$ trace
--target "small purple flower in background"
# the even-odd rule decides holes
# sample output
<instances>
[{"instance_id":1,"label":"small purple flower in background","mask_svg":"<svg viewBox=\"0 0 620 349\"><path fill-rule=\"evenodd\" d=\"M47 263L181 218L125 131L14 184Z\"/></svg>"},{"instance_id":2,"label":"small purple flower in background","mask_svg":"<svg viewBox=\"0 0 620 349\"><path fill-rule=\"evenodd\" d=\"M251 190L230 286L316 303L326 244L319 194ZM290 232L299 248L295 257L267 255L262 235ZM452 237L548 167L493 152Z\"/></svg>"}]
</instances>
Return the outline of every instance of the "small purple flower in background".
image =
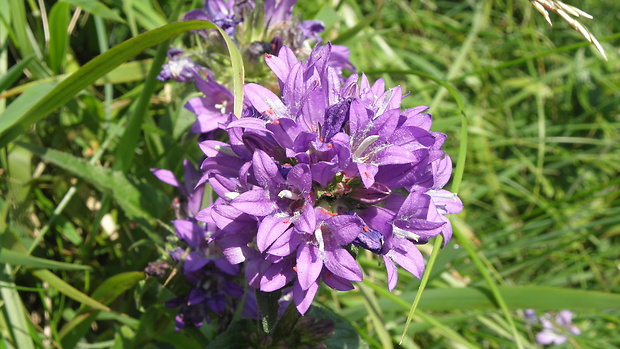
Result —
<instances>
[{"instance_id":1,"label":"small purple flower in background","mask_svg":"<svg viewBox=\"0 0 620 349\"><path fill-rule=\"evenodd\" d=\"M344 291L353 289L352 281L362 281L362 270L346 247L352 245L382 256L388 273L388 287L391 291L397 284L397 264L419 278L424 270L424 260L416 246L440 234L448 241L452 234L450 223L443 215L461 212L462 204L457 195L442 189L449 179L452 165L449 157L440 149L447 136L430 131L431 117L423 107L401 110L402 91L399 86L386 90L382 79L371 85L365 75L353 75L344 81L338 67L332 65L332 44L316 47L305 62L299 61L292 50L284 45L278 55L266 55L266 62L279 80L281 97L257 84L246 84L243 116L220 126L228 132L228 143L210 140L199 144L207 157L200 167L204 173L198 184L208 182L219 197L213 204L195 215L197 220L213 224L218 228L211 237L221 246L223 254L231 264L245 263L245 275L250 286L269 293L293 284L293 301L302 315L308 310L322 281L331 288Z\"/></svg>"},{"instance_id":2,"label":"small purple flower in background","mask_svg":"<svg viewBox=\"0 0 620 349\"><path fill-rule=\"evenodd\" d=\"M171 171L164 169L151 169L151 171L160 181L178 188L180 194L178 199L173 202L173 207L178 219L185 219L189 217L194 217L200 210L202 206L204 190L204 186L197 186L198 181L202 175L191 163L188 159L184 159L183 163L184 169L184 184L181 184Z\"/></svg>"},{"instance_id":3,"label":"small purple flower in background","mask_svg":"<svg viewBox=\"0 0 620 349\"><path fill-rule=\"evenodd\" d=\"M550 313L546 313L542 316L538 317L535 311L531 309L525 310L526 322L531 323L541 323L543 328L536 336L536 340L539 344L546 345L560 345L566 342L570 335L579 335L582 331L571 323L573 314L570 310L561 310L554 318Z\"/></svg>"},{"instance_id":4,"label":"small purple flower in background","mask_svg":"<svg viewBox=\"0 0 620 349\"><path fill-rule=\"evenodd\" d=\"M206 0L202 9L197 9L189 11L184 15L183 20L201 20L210 21L224 30L229 36L233 37L235 33L235 26L243 21L243 13L245 9L250 10L254 8L254 1L247 1L239 2L236 0ZM208 35L208 31L199 31L199 33L205 37Z\"/></svg>"},{"instance_id":5,"label":"small purple flower in background","mask_svg":"<svg viewBox=\"0 0 620 349\"><path fill-rule=\"evenodd\" d=\"M162 66L162 70L157 78L158 80L163 81L174 80L180 82L186 82L193 81L196 74L200 71L208 74L209 73L207 69L197 64L190 59L183 56L183 50L176 48L170 48L167 54L169 61Z\"/></svg>"}]
</instances>

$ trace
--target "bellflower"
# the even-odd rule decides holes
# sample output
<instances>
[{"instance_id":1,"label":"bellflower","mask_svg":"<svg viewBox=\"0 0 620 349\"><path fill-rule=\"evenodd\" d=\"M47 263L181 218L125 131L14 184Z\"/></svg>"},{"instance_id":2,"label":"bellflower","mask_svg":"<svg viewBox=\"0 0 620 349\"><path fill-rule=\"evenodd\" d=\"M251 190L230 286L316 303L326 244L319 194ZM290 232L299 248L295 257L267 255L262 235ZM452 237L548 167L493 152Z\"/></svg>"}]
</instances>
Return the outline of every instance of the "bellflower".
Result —
<instances>
[{"instance_id":1,"label":"bellflower","mask_svg":"<svg viewBox=\"0 0 620 349\"><path fill-rule=\"evenodd\" d=\"M191 99L186 103L185 108L197 115L196 120L191 129L192 133L207 133L215 130L221 128L221 125L229 122L232 116L233 100L233 95L226 87L216 82L209 76L205 79L196 74L195 83L199 91L203 93L204 97L195 97Z\"/></svg>"},{"instance_id":2,"label":"bellflower","mask_svg":"<svg viewBox=\"0 0 620 349\"><path fill-rule=\"evenodd\" d=\"M221 246L223 254L231 264L245 263L245 274L249 285L267 293L292 285L295 305L302 315L308 310L321 282L336 290L351 290L351 281L362 281L362 271L350 250L355 246L382 257L388 273L388 287L391 291L397 283L397 264L419 278L424 270L424 260L416 246L440 234L448 241L453 233L445 214L459 213L463 206L456 194L443 189L449 178L452 164L449 157L441 149L446 135L430 131L432 120L425 107L401 110L402 92L400 87L386 89L382 79L371 85L366 76L351 75L346 81L331 64L333 47L328 43L313 50L306 61L299 61L292 50L284 45L278 55L266 55L266 62L279 81L281 96L260 85L251 83L246 85L243 116L224 125L229 137L227 143L211 140L199 144L207 157L200 167L204 174L198 183L209 183L220 197L195 217L200 221L214 223L218 231L211 237Z\"/></svg>"},{"instance_id":3,"label":"bellflower","mask_svg":"<svg viewBox=\"0 0 620 349\"><path fill-rule=\"evenodd\" d=\"M531 309L526 309L525 314L527 323L541 323L543 328L536 336L536 340L539 344L546 345L561 345L567 341L569 335L579 335L581 332L579 328L572 324L572 319L573 313L569 310L562 310L554 318L551 314L546 313L542 316L537 316L535 311Z\"/></svg>"},{"instance_id":4,"label":"bellflower","mask_svg":"<svg viewBox=\"0 0 620 349\"><path fill-rule=\"evenodd\" d=\"M188 82L194 80L194 77L197 72L201 71L207 74L210 72L207 69L197 64L190 59L183 56L183 50L176 48L171 48L167 51L168 62L163 65L160 73L157 78L158 80L163 81L174 80L180 82Z\"/></svg>"}]
</instances>

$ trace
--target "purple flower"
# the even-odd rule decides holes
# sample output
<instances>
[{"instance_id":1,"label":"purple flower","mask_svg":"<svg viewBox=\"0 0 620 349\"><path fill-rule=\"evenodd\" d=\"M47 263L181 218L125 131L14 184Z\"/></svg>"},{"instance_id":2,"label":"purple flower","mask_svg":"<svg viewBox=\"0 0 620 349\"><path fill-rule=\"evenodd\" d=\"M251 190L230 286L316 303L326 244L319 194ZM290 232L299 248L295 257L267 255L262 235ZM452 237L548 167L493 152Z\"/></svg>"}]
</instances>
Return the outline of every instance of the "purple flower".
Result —
<instances>
[{"instance_id":1,"label":"purple flower","mask_svg":"<svg viewBox=\"0 0 620 349\"><path fill-rule=\"evenodd\" d=\"M292 17L293 7L298 0L265 0L264 9L264 22L265 26L269 26L273 27L276 23L281 22L290 21Z\"/></svg>"},{"instance_id":2,"label":"purple flower","mask_svg":"<svg viewBox=\"0 0 620 349\"><path fill-rule=\"evenodd\" d=\"M180 82L188 82L193 80L199 70L208 74L208 70L206 68L202 67L183 55L183 51L177 48L170 48L167 54L168 58L168 62L163 65L160 73L157 78L158 80L163 81L174 80Z\"/></svg>"},{"instance_id":3,"label":"purple flower","mask_svg":"<svg viewBox=\"0 0 620 349\"><path fill-rule=\"evenodd\" d=\"M330 43L315 48L305 62L300 62L290 48L283 46L278 55L266 55L266 62L279 80L281 97L257 84L246 84L243 117L219 125L228 132L228 143L207 141L200 144L207 157L201 166L203 175L199 183L209 182L220 198L196 216L199 221L212 222L217 229L212 238L221 246L223 254L231 264L246 263L245 274L250 286L269 293L292 284L294 301L299 313L305 313L311 304L321 282L336 290L351 290L351 281L362 281L362 270L349 250L352 244L382 257L388 273L388 286L391 291L397 283L396 263L419 278L424 270L424 260L416 246L440 234L448 241L452 234L450 223L443 215L461 212L462 204L456 195L442 189L449 179L452 165L448 156L440 149L446 135L430 131L431 119L423 107L401 110L402 93L400 87L385 89L382 79L371 85L366 77L353 75L344 82L337 67L332 65L332 47Z\"/></svg>"},{"instance_id":4,"label":"purple flower","mask_svg":"<svg viewBox=\"0 0 620 349\"><path fill-rule=\"evenodd\" d=\"M185 108L197 115L197 118L191 129L192 133L207 133L223 127L220 125L224 125L231 121L233 105L233 95L227 88L213 80L209 75L206 80L196 74L195 83L199 91L203 93L204 97L195 97L191 99L185 104Z\"/></svg>"},{"instance_id":5,"label":"purple flower","mask_svg":"<svg viewBox=\"0 0 620 349\"><path fill-rule=\"evenodd\" d=\"M555 345L560 345L566 342L568 339L569 334L575 335L579 335L581 332L579 328L572 324L572 312L569 310L562 310L554 318L550 313L545 313L543 316L537 317L535 311L531 309L527 309L525 312L527 323L537 323L539 320L543 327L543 329L536 336L536 340L539 344L546 345L554 344Z\"/></svg>"},{"instance_id":6,"label":"purple flower","mask_svg":"<svg viewBox=\"0 0 620 349\"><path fill-rule=\"evenodd\" d=\"M160 180L179 189L180 197L174 201L173 205L175 209L177 218L182 219L189 217L194 217L200 210L203 202L204 186L198 185L198 181L201 177L201 173L197 170L194 167L189 160L184 159L183 163L184 171L184 184L179 183L179 182L173 173L169 170L152 168L151 172Z\"/></svg>"},{"instance_id":7,"label":"purple flower","mask_svg":"<svg viewBox=\"0 0 620 349\"><path fill-rule=\"evenodd\" d=\"M248 1L238 2L235 0L206 0L202 9L191 10L184 15L183 20L203 20L210 21L224 30L229 36L233 37L235 33L235 26L243 21L243 12L245 8L254 9L254 1ZM207 31L197 31L206 36Z\"/></svg>"}]
</instances>

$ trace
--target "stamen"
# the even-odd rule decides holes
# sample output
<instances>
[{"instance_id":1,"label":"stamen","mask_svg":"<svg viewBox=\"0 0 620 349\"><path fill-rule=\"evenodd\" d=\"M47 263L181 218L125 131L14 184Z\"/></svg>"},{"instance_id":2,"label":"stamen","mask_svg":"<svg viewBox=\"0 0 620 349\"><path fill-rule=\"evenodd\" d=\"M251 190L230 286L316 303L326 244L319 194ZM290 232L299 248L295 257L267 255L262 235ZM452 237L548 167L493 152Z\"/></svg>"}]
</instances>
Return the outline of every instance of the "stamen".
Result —
<instances>
[{"instance_id":1,"label":"stamen","mask_svg":"<svg viewBox=\"0 0 620 349\"><path fill-rule=\"evenodd\" d=\"M362 158L362 154L366 151L366 149L380 137L379 135L371 135L373 136L369 136L365 139L362 142L357 148L353 155L354 159L358 159Z\"/></svg>"},{"instance_id":2,"label":"stamen","mask_svg":"<svg viewBox=\"0 0 620 349\"><path fill-rule=\"evenodd\" d=\"M223 116L226 112L226 108L228 104L228 100L223 100L219 103L214 105L215 108L220 110L220 112Z\"/></svg>"},{"instance_id":3,"label":"stamen","mask_svg":"<svg viewBox=\"0 0 620 349\"><path fill-rule=\"evenodd\" d=\"M228 192L224 194L225 196L226 197L232 200L233 200L240 195L240 193L234 192Z\"/></svg>"},{"instance_id":4,"label":"stamen","mask_svg":"<svg viewBox=\"0 0 620 349\"><path fill-rule=\"evenodd\" d=\"M319 228L315 230L315 234L314 234L319 245L319 250L321 253L322 255L325 251L324 241L323 239L322 232L320 228Z\"/></svg>"},{"instance_id":5,"label":"stamen","mask_svg":"<svg viewBox=\"0 0 620 349\"><path fill-rule=\"evenodd\" d=\"M289 190L283 190L277 195L281 198L286 198L290 199L295 200L301 199L301 196L298 194L294 193Z\"/></svg>"},{"instance_id":6,"label":"stamen","mask_svg":"<svg viewBox=\"0 0 620 349\"><path fill-rule=\"evenodd\" d=\"M416 234L402 229L394 225L393 226L393 233L404 238L411 240L419 241L420 237L420 236Z\"/></svg>"}]
</instances>

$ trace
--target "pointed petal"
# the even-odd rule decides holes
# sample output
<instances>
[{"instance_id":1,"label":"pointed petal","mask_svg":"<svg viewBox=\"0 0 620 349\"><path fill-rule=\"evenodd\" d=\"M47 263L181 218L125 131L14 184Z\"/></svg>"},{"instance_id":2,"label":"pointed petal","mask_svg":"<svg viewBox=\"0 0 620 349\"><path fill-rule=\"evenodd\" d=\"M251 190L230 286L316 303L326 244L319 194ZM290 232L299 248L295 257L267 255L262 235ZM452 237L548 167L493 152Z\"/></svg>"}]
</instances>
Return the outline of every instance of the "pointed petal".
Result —
<instances>
[{"instance_id":1,"label":"pointed petal","mask_svg":"<svg viewBox=\"0 0 620 349\"><path fill-rule=\"evenodd\" d=\"M407 239L395 237L393 240L393 245L391 250L386 254L402 267L416 277L421 278L424 268L424 260L420 252L414 244Z\"/></svg>"},{"instance_id":2,"label":"pointed petal","mask_svg":"<svg viewBox=\"0 0 620 349\"><path fill-rule=\"evenodd\" d=\"M200 269L209 263L209 259L202 257L199 252L195 251L190 252L185 260L183 267L183 271L186 275L196 271Z\"/></svg>"},{"instance_id":3,"label":"pointed petal","mask_svg":"<svg viewBox=\"0 0 620 349\"><path fill-rule=\"evenodd\" d=\"M302 289L306 290L316 282L320 274L323 267L323 262L319 257L319 252L317 247L310 244L304 244L297 249L297 273L298 281Z\"/></svg>"},{"instance_id":4,"label":"pointed petal","mask_svg":"<svg viewBox=\"0 0 620 349\"><path fill-rule=\"evenodd\" d=\"M180 184L173 173L171 171L164 169L158 169L152 168L151 171L158 179L165 183L173 186L178 188L182 188Z\"/></svg>"},{"instance_id":5,"label":"pointed petal","mask_svg":"<svg viewBox=\"0 0 620 349\"><path fill-rule=\"evenodd\" d=\"M310 285L306 290L302 289L298 282L295 282L293 286L293 295L297 310L299 311L302 316L305 314L311 305L316 294L318 290L319 284L318 280Z\"/></svg>"},{"instance_id":6,"label":"pointed petal","mask_svg":"<svg viewBox=\"0 0 620 349\"><path fill-rule=\"evenodd\" d=\"M362 230L364 224L361 219L357 216L351 215L340 215L333 217L331 217L324 222L330 229L338 245L346 245L352 242Z\"/></svg>"},{"instance_id":7,"label":"pointed petal","mask_svg":"<svg viewBox=\"0 0 620 349\"><path fill-rule=\"evenodd\" d=\"M264 273L260 281L260 287L261 291L266 292L272 292L278 290L282 288L287 284L295 277L295 273L293 267L294 258L286 258L281 261L270 266Z\"/></svg>"},{"instance_id":8,"label":"pointed petal","mask_svg":"<svg viewBox=\"0 0 620 349\"><path fill-rule=\"evenodd\" d=\"M269 199L267 191L262 190L251 190L237 196L231 203L231 206L247 214L259 217L267 216L275 211L276 207L275 203Z\"/></svg>"},{"instance_id":9,"label":"pointed petal","mask_svg":"<svg viewBox=\"0 0 620 349\"><path fill-rule=\"evenodd\" d=\"M259 185L268 190L275 190L279 183L284 183L284 179L280 173L276 164L272 158L263 151L257 149L253 155L252 166L254 175Z\"/></svg>"},{"instance_id":10,"label":"pointed petal","mask_svg":"<svg viewBox=\"0 0 620 349\"><path fill-rule=\"evenodd\" d=\"M322 279L326 285L336 290L341 291L346 291L353 290L354 287L349 280L340 277L334 274L328 270L324 268L322 275Z\"/></svg>"},{"instance_id":11,"label":"pointed petal","mask_svg":"<svg viewBox=\"0 0 620 349\"><path fill-rule=\"evenodd\" d=\"M285 217L267 216L260 222L256 238L258 247L260 252L263 252L269 248L271 244L283 234L291 226L290 217Z\"/></svg>"},{"instance_id":12,"label":"pointed petal","mask_svg":"<svg viewBox=\"0 0 620 349\"><path fill-rule=\"evenodd\" d=\"M388 279L388 287L389 291L392 291L395 287L397 283L398 279L398 274L397 269L392 259L385 255L384 254L383 258L386 268L387 275Z\"/></svg>"},{"instance_id":13,"label":"pointed petal","mask_svg":"<svg viewBox=\"0 0 620 349\"><path fill-rule=\"evenodd\" d=\"M326 257L324 261L326 268L336 275L347 280L356 281L362 281L363 277L361 268L353 257L343 248L339 247L331 251L325 251Z\"/></svg>"},{"instance_id":14,"label":"pointed petal","mask_svg":"<svg viewBox=\"0 0 620 349\"><path fill-rule=\"evenodd\" d=\"M205 233L204 229L195 223L187 220L174 220L173 224L178 235L182 239L191 247L195 249L199 248L201 243L205 238Z\"/></svg>"}]
</instances>

